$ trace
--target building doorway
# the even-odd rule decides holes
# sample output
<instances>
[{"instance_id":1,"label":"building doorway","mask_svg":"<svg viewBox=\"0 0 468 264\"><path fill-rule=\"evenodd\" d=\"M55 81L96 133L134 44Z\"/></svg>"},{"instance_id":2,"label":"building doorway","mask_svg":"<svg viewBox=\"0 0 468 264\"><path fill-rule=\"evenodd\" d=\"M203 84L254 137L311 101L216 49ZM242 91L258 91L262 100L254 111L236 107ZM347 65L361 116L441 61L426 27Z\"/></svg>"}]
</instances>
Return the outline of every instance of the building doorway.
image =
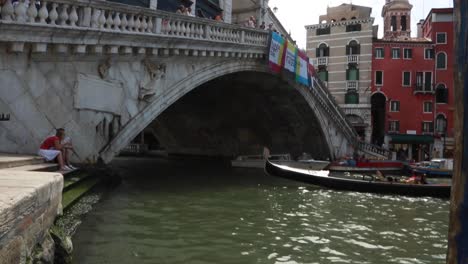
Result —
<instances>
[{"instance_id":1,"label":"building doorway","mask_svg":"<svg viewBox=\"0 0 468 264\"><path fill-rule=\"evenodd\" d=\"M371 98L371 104L372 126L372 135L371 142L376 145L380 146L384 143L385 131L386 104L386 97L381 93L375 93Z\"/></svg>"}]
</instances>

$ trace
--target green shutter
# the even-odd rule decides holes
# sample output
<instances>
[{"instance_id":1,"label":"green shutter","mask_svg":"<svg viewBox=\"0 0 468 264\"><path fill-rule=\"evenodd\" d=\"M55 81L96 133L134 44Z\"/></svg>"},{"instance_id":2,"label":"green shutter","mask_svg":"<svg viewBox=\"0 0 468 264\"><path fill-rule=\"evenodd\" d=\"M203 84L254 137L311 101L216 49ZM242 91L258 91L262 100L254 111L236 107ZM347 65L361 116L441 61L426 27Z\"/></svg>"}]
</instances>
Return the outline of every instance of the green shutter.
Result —
<instances>
[{"instance_id":1,"label":"green shutter","mask_svg":"<svg viewBox=\"0 0 468 264\"><path fill-rule=\"evenodd\" d=\"M349 73L350 69L347 69L346 72L346 80L350 80L350 71Z\"/></svg>"},{"instance_id":2,"label":"green shutter","mask_svg":"<svg viewBox=\"0 0 468 264\"><path fill-rule=\"evenodd\" d=\"M360 72L359 69L356 69L356 80L360 80L359 73Z\"/></svg>"}]
</instances>

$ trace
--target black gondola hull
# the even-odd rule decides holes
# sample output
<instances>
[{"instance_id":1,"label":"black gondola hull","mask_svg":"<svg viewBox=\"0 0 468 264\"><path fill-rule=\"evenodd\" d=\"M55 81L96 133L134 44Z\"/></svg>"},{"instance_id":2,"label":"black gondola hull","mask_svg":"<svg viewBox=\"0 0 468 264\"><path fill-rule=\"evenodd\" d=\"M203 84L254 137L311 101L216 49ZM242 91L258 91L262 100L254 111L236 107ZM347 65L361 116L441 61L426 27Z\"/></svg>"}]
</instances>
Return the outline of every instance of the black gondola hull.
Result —
<instances>
[{"instance_id":1,"label":"black gondola hull","mask_svg":"<svg viewBox=\"0 0 468 264\"><path fill-rule=\"evenodd\" d=\"M328 188L339 190L385 194L403 195L407 196L422 197L429 196L427 197L450 198L451 186L449 185L435 185L431 184L421 185L396 183L392 183L360 180L318 176L302 172L295 171L280 167L266 160L265 170L267 174L280 177Z\"/></svg>"}]
</instances>

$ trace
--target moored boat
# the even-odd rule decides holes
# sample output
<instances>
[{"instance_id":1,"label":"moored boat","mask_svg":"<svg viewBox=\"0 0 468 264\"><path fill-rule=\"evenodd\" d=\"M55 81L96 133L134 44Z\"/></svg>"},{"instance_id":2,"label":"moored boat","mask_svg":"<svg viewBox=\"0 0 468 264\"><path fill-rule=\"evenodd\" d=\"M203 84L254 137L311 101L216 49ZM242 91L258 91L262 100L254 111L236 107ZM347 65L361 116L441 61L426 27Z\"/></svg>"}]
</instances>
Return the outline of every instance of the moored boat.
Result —
<instances>
[{"instance_id":1,"label":"moored boat","mask_svg":"<svg viewBox=\"0 0 468 264\"><path fill-rule=\"evenodd\" d=\"M270 175L289 179L328 188L339 190L385 194L403 195L420 197L425 196L444 198L450 198L451 186L446 184L413 184L393 182L376 181L373 176L367 176L363 175L361 180L335 176L330 176L328 172L311 172L282 165L275 164L268 160L265 161L265 172Z\"/></svg>"},{"instance_id":2,"label":"moored boat","mask_svg":"<svg viewBox=\"0 0 468 264\"><path fill-rule=\"evenodd\" d=\"M262 169L264 168L265 160L263 155L242 155L233 160L231 160L231 167L248 168L255 168ZM276 161L290 161L292 160L290 154L277 154L269 156L271 157L269 158Z\"/></svg>"},{"instance_id":3,"label":"moored boat","mask_svg":"<svg viewBox=\"0 0 468 264\"><path fill-rule=\"evenodd\" d=\"M452 177L453 171L453 159L433 159L429 162L427 161L410 165L411 170L414 172L418 173L425 174L429 177Z\"/></svg>"},{"instance_id":4,"label":"moored boat","mask_svg":"<svg viewBox=\"0 0 468 264\"><path fill-rule=\"evenodd\" d=\"M270 155L270 160L274 160L275 163L296 168L308 170L322 170L326 168L330 163L329 161L315 160L314 159L300 160L296 161L291 158L290 154L277 154L275 155ZM264 167L265 161L262 155L251 155L247 156L240 156L230 162L232 167L249 168L256 168L263 169Z\"/></svg>"},{"instance_id":5,"label":"moored boat","mask_svg":"<svg viewBox=\"0 0 468 264\"><path fill-rule=\"evenodd\" d=\"M354 160L350 160L343 162L332 162L328 168L330 171L343 172L374 172L378 171L387 172L401 172L404 168L404 163L399 161L387 160L381 160L359 161L355 162Z\"/></svg>"}]
</instances>

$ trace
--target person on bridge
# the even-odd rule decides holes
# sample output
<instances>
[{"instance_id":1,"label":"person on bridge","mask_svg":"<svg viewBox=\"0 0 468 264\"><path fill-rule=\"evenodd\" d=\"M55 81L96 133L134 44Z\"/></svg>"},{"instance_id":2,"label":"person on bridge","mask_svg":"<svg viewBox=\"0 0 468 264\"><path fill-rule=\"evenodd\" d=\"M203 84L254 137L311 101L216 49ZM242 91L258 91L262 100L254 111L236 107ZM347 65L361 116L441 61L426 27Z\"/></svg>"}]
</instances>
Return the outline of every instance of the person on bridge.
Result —
<instances>
[{"instance_id":1,"label":"person on bridge","mask_svg":"<svg viewBox=\"0 0 468 264\"><path fill-rule=\"evenodd\" d=\"M59 166L60 171L68 171L77 169L70 164L69 159L68 150L74 149L71 142L62 142L65 137L65 130L62 128L58 128L54 136L47 137L42 143L39 150L38 154L46 159L46 161L51 161L57 159Z\"/></svg>"}]
</instances>

